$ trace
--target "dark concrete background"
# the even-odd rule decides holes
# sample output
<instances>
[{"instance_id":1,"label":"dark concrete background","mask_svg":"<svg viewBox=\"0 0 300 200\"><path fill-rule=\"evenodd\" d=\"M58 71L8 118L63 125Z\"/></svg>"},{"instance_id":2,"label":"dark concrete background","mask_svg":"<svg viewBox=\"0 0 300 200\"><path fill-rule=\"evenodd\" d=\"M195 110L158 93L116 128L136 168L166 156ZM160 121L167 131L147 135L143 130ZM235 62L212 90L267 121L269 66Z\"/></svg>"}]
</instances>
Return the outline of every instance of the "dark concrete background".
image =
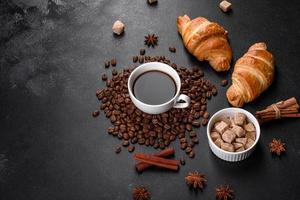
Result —
<instances>
[{"instance_id":1,"label":"dark concrete background","mask_svg":"<svg viewBox=\"0 0 300 200\"><path fill-rule=\"evenodd\" d=\"M229 79L232 69L229 73L217 74L205 63L200 63L187 53L176 30L176 17L185 13L192 17L203 16L224 26L229 32L230 42L235 60L243 54L252 43L260 41L265 41L276 59L276 78L272 86L254 102L246 105L244 108L252 112L276 101L294 96L300 100L299 84L300 78L300 37L300 4L295 0L284 1L280 0L267 1L253 0L232 0L234 11L226 15L219 10L218 1L204 0L160 0L157 6L151 7L146 4L146 0L49 0L0 0L0 165L0 199L9 200L62 200L131 199L131 191L134 186L145 185L150 191L153 199L214 199L214 188L221 184L230 184L235 189L236 199L246 200L287 199L291 200L299 199L300 155L300 143L299 120L283 120L262 126L262 135L256 150L250 158L240 163L227 163L215 157L208 147L205 128L198 129L200 144L195 148L196 158L192 160L187 159L187 164L177 173L160 170L150 170L140 175L136 174L131 154L124 150L116 156L113 149L119 144L118 140L105 133L109 123L103 115L96 119L91 118L91 112L99 105L95 96L96 89L104 86L99 77L105 70L103 66L104 60L116 57L118 61L117 69L131 65L131 59L143 46L143 35L150 33L159 34L159 45L154 49L145 48L150 55L164 55L184 66L199 66L205 73L206 78L218 85L219 94L209 102L208 106L211 113L228 106L225 96L226 88L220 87L220 82L225 76ZM205 174L208 180L207 185L203 192L194 193L185 185L184 178L188 171L197 170ZM280 158L274 157L268 152L267 146L273 137L282 139L287 145L287 153ZM111 31L112 22L120 18L126 25L126 33L121 37L114 37ZM137 146L136 151L154 152L151 148ZM168 53L168 46L176 46L177 54ZM176 157L184 154L175 143Z\"/></svg>"}]
</instances>

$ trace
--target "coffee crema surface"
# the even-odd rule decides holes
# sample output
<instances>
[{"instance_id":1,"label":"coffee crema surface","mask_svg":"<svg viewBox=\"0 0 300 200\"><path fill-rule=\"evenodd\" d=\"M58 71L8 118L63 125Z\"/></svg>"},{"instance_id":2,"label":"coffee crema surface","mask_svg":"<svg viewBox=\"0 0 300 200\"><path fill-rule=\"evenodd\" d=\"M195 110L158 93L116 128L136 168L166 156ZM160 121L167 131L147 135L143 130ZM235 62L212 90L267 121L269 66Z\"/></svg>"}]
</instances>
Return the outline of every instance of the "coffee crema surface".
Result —
<instances>
[{"instance_id":1,"label":"coffee crema surface","mask_svg":"<svg viewBox=\"0 0 300 200\"><path fill-rule=\"evenodd\" d=\"M155 70L151 71L148 71L138 76L134 82L133 87L133 93L136 98L140 101L147 104L152 105L157 105L165 103L172 99L175 96L177 88L175 82L172 77L171 77L167 74L163 72Z\"/></svg>"}]
</instances>

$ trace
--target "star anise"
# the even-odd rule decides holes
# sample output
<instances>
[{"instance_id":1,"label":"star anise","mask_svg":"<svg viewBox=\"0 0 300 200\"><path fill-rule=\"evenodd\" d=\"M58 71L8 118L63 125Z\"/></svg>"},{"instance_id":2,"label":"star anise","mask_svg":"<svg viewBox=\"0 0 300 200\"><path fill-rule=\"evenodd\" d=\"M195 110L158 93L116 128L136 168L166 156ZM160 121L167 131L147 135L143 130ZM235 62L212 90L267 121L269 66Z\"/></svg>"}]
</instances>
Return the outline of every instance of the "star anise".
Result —
<instances>
[{"instance_id":1,"label":"star anise","mask_svg":"<svg viewBox=\"0 0 300 200\"><path fill-rule=\"evenodd\" d=\"M149 46L148 47L152 46L153 48L156 44L157 45L158 40L158 36L157 36L154 34L147 34L149 35L145 36L145 40L144 41L145 45Z\"/></svg>"},{"instance_id":2,"label":"star anise","mask_svg":"<svg viewBox=\"0 0 300 200\"><path fill-rule=\"evenodd\" d=\"M150 200L150 193L148 191L145 187L137 187L135 188L134 188L132 192L133 198L133 200Z\"/></svg>"},{"instance_id":3,"label":"star anise","mask_svg":"<svg viewBox=\"0 0 300 200\"><path fill-rule=\"evenodd\" d=\"M232 188L230 186L226 185L227 186L220 186L217 188L216 189L216 199L219 200L226 200L233 199L234 197L234 192Z\"/></svg>"},{"instance_id":4,"label":"star anise","mask_svg":"<svg viewBox=\"0 0 300 200\"><path fill-rule=\"evenodd\" d=\"M285 152L286 148L285 150L285 143L281 142L281 140L280 139L276 140L278 139L273 139L272 142L269 143L269 148L271 153L277 154L279 157L281 154L281 153Z\"/></svg>"},{"instance_id":5,"label":"star anise","mask_svg":"<svg viewBox=\"0 0 300 200\"><path fill-rule=\"evenodd\" d=\"M202 190L204 188L206 180L204 175L196 171L194 172L189 172L187 176L185 178L186 182L189 186L195 188L193 189L198 189Z\"/></svg>"}]
</instances>

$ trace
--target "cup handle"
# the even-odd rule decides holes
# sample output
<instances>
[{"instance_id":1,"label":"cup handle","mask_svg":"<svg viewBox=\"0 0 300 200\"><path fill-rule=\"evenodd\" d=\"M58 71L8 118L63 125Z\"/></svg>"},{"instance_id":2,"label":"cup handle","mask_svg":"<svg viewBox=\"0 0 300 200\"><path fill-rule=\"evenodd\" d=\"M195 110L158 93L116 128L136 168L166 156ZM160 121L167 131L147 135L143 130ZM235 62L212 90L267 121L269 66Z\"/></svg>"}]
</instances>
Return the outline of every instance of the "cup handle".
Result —
<instances>
[{"instance_id":1,"label":"cup handle","mask_svg":"<svg viewBox=\"0 0 300 200\"><path fill-rule=\"evenodd\" d=\"M185 108L189 106L190 105L190 101L191 101L189 96L188 96L184 94L180 94L176 101L176 102L173 107L176 108ZM178 101L180 101L185 101L182 103Z\"/></svg>"}]
</instances>

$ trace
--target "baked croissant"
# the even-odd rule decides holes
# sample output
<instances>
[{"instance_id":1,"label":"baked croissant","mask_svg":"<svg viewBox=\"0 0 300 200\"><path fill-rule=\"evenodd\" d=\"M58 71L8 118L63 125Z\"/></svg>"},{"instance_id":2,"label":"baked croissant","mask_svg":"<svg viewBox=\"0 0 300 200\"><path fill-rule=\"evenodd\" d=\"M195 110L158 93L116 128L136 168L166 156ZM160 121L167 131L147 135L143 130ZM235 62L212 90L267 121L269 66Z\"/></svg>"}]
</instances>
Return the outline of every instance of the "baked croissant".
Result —
<instances>
[{"instance_id":1,"label":"baked croissant","mask_svg":"<svg viewBox=\"0 0 300 200\"><path fill-rule=\"evenodd\" d=\"M234 70L232 76L232 85L228 89L226 95L228 100L230 104L236 107L242 107L246 103L254 100L264 91L270 86L273 80L274 76L274 59L272 54L268 51L265 43L256 43L249 48L248 52L238 59L234 67Z\"/></svg>"},{"instance_id":2,"label":"baked croissant","mask_svg":"<svg viewBox=\"0 0 300 200\"><path fill-rule=\"evenodd\" d=\"M211 22L205 18L201 17L198 17L192 20L186 15L177 17L177 24L178 30L182 37L184 44L188 51L196 57L199 61L207 60L212 67L217 71L226 71L230 68L230 64L232 57L232 52L227 40L227 31L217 23Z\"/></svg>"}]
</instances>

